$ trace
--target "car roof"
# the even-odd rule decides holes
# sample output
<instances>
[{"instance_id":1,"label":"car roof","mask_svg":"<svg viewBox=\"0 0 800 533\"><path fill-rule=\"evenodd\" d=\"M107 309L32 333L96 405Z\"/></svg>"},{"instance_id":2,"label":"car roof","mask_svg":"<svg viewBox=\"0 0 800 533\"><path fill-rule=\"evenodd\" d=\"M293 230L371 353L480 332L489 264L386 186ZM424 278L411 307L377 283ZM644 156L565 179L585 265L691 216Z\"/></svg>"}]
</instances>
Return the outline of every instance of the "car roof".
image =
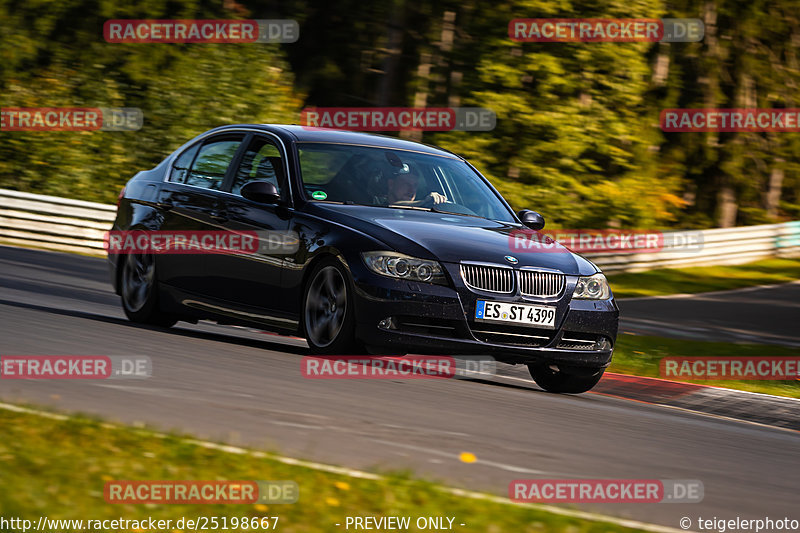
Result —
<instances>
[{"instance_id":1,"label":"car roof","mask_svg":"<svg viewBox=\"0 0 800 533\"><path fill-rule=\"evenodd\" d=\"M356 145L413 151L460 159L461 157L447 150L434 146L383 135L341 130L294 125L276 124L233 124L216 128L208 133L230 129L245 128L261 129L287 137L296 142L330 143Z\"/></svg>"}]
</instances>

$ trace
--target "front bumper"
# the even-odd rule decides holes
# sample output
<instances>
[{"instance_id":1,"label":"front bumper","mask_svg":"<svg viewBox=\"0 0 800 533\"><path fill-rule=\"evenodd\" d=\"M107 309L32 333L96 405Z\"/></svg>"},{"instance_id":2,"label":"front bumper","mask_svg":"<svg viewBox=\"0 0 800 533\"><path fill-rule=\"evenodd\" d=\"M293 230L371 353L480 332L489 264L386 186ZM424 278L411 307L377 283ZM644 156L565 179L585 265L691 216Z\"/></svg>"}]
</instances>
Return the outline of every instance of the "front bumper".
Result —
<instances>
[{"instance_id":1,"label":"front bumper","mask_svg":"<svg viewBox=\"0 0 800 533\"><path fill-rule=\"evenodd\" d=\"M398 352L443 355L489 355L502 362L556 364L561 367L604 368L610 364L618 327L619 311L614 300L570 300L578 276L568 276L565 290L559 297L547 299L526 298L516 295L481 294L466 289L457 273L457 265L444 265L456 287L408 282L377 275L363 269L353 269L355 284L356 336L368 346L391 353ZM477 300L503 301L553 306L556 310L556 329L544 329L493 324L473 320Z\"/></svg>"}]
</instances>

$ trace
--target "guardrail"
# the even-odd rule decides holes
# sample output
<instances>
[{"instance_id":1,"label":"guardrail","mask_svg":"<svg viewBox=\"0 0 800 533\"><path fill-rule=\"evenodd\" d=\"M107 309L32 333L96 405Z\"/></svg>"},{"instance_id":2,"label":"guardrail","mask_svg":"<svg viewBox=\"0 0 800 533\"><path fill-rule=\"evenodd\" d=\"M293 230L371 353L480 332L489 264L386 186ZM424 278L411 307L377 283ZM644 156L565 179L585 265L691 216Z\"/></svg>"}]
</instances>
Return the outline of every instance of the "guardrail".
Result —
<instances>
[{"instance_id":1,"label":"guardrail","mask_svg":"<svg viewBox=\"0 0 800 533\"><path fill-rule=\"evenodd\" d=\"M0 242L62 251L75 252L97 255L104 255L103 239L104 233L110 229L116 213L116 206L78 200L0 189Z\"/></svg>"},{"instance_id":2,"label":"guardrail","mask_svg":"<svg viewBox=\"0 0 800 533\"><path fill-rule=\"evenodd\" d=\"M638 253L591 253L583 254L607 272L633 272L664 268L746 263L770 257L800 257L800 220L783 223L718 229L663 232L663 246L659 251Z\"/></svg>"},{"instance_id":3,"label":"guardrail","mask_svg":"<svg viewBox=\"0 0 800 533\"><path fill-rule=\"evenodd\" d=\"M745 263L769 257L800 257L800 220L786 223L719 229L667 232L663 234L663 248L656 252L644 253L584 253L606 272L629 272L674 267ZM0 242L56 250L98 255L105 255L103 244L104 232L109 230L115 217L116 207L112 205L0 189Z\"/></svg>"}]
</instances>

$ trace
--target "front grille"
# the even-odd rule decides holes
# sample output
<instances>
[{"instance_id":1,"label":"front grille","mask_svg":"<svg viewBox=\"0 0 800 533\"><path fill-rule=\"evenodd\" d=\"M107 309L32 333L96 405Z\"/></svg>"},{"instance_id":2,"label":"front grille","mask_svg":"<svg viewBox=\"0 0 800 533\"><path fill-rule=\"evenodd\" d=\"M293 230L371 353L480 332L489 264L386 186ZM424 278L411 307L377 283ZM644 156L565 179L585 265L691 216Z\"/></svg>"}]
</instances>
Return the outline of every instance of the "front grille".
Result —
<instances>
[{"instance_id":1,"label":"front grille","mask_svg":"<svg viewBox=\"0 0 800 533\"><path fill-rule=\"evenodd\" d=\"M519 270L519 277L520 291L524 296L545 297L551 297L559 295L565 287L565 276L560 273L546 272L531 270Z\"/></svg>"},{"instance_id":2,"label":"front grille","mask_svg":"<svg viewBox=\"0 0 800 533\"><path fill-rule=\"evenodd\" d=\"M468 264L461 264L461 271L462 278L468 287L486 291L500 293L511 293L514 289L514 272L511 268Z\"/></svg>"},{"instance_id":3,"label":"front grille","mask_svg":"<svg viewBox=\"0 0 800 533\"><path fill-rule=\"evenodd\" d=\"M523 269L516 271L509 267L471 264L461 264L461 275L466 285L470 288L484 291L507 294L514 293L515 275L517 271L520 292L523 296L538 297L554 297L560 295L566 286L566 276L559 272L554 272Z\"/></svg>"}]
</instances>

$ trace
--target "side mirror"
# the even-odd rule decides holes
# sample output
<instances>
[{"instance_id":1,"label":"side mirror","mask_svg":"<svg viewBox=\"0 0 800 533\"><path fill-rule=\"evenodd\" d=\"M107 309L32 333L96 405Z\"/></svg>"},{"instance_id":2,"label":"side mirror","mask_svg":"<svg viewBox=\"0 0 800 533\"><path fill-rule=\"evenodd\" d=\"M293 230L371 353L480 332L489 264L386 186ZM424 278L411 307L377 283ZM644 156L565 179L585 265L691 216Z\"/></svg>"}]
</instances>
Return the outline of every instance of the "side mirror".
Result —
<instances>
[{"instance_id":1,"label":"side mirror","mask_svg":"<svg viewBox=\"0 0 800 533\"><path fill-rule=\"evenodd\" d=\"M240 194L245 198L252 201L265 204L277 204L281 197L276 187L273 183L266 181L252 181L245 184L240 190Z\"/></svg>"},{"instance_id":2,"label":"side mirror","mask_svg":"<svg viewBox=\"0 0 800 533\"><path fill-rule=\"evenodd\" d=\"M532 229L536 230L540 230L544 228L545 224L545 220L543 216L538 212L526 209L524 209L518 212L518 216L524 225Z\"/></svg>"}]
</instances>

